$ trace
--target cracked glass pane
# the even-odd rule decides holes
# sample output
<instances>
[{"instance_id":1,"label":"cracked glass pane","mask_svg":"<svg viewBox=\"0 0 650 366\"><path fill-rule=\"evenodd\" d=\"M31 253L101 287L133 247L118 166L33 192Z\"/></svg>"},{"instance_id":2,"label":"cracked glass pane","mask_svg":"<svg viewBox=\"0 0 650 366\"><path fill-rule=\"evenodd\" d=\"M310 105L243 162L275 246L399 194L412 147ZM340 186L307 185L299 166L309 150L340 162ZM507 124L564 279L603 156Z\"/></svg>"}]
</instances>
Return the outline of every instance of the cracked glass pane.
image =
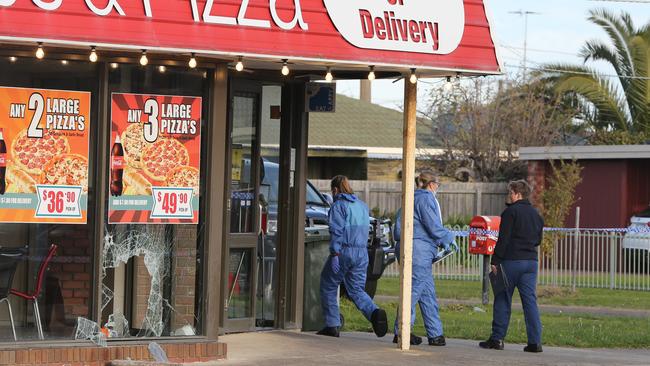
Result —
<instances>
[{"instance_id":1,"label":"cracked glass pane","mask_svg":"<svg viewBox=\"0 0 650 366\"><path fill-rule=\"evenodd\" d=\"M77 320L77 324L75 334L75 340L89 340L98 345L103 347L107 347L107 339L106 335L102 332L98 324L95 322L86 318L78 317Z\"/></svg>"},{"instance_id":2,"label":"cracked glass pane","mask_svg":"<svg viewBox=\"0 0 650 366\"><path fill-rule=\"evenodd\" d=\"M108 325L112 320L124 318L123 329L113 328L116 332L110 332L109 337L157 337L169 335L196 335L195 323L198 319L195 315L196 296L197 250L197 231L194 225L120 225L105 234L102 253L102 310Z\"/></svg>"}]
</instances>

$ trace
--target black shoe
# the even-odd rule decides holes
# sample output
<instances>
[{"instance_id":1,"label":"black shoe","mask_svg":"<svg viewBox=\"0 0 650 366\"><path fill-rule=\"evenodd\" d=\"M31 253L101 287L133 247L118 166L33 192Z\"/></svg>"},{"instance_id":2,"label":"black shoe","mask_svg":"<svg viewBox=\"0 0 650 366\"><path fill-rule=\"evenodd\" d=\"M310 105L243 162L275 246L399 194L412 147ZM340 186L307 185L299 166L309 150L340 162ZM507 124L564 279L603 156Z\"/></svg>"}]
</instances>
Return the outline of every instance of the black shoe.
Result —
<instances>
[{"instance_id":1,"label":"black shoe","mask_svg":"<svg viewBox=\"0 0 650 366\"><path fill-rule=\"evenodd\" d=\"M491 338L486 341L482 342L479 343L479 346L484 349L490 349L503 350L504 348L504 342L501 340L497 340Z\"/></svg>"},{"instance_id":2,"label":"black shoe","mask_svg":"<svg viewBox=\"0 0 650 366\"><path fill-rule=\"evenodd\" d=\"M539 353L543 352L541 344L529 344L524 348L524 352Z\"/></svg>"},{"instance_id":3,"label":"black shoe","mask_svg":"<svg viewBox=\"0 0 650 366\"><path fill-rule=\"evenodd\" d=\"M374 333L379 337L384 337L387 332L388 328L387 317L386 312L382 309L376 309L372 314L371 321Z\"/></svg>"},{"instance_id":4,"label":"black shoe","mask_svg":"<svg viewBox=\"0 0 650 366\"><path fill-rule=\"evenodd\" d=\"M431 346L446 346L446 341L444 336L437 336L439 337L429 338L428 339L428 344Z\"/></svg>"},{"instance_id":5,"label":"black shoe","mask_svg":"<svg viewBox=\"0 0 650 366\"><path fill-rule=\"evenodd\" d=\"M338 327L325 327L316 333L320 335L335 337L339 337L340 336L339 329Z\"/></svg>"},{"instance_id":6,"label":"black shoe","mask_svg":"<svg viewBox=\"0 0 650 366\"><path fill-rule=\"evenodd\" d=\"M422 342L422 338L416 335L412 334L410 336L410 344L413 345L420 345ZM398 342L398 335L395 335L393 339L393 343L397 344Z\"/></svg>"}]
</instances>

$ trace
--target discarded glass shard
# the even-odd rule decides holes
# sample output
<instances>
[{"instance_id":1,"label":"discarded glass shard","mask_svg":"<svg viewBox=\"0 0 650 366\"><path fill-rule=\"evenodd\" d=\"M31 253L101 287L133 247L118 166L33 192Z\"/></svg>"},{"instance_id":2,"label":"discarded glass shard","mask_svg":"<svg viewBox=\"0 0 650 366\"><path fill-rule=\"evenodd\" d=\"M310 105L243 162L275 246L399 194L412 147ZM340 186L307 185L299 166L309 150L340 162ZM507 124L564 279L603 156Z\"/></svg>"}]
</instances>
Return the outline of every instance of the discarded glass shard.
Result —
<instances>
[{"instance_id":1,"label":"discarded glass shard","mask_svg":"<svg viewBox=\"0 0 650 366\"><path fill-rule=\"evenodd\" d=\"M151 355L155 362L169 362L168 358L165 351L164 351L160 345L154 342L150 342L148 348Z\"/></svg>"}]
</instances>

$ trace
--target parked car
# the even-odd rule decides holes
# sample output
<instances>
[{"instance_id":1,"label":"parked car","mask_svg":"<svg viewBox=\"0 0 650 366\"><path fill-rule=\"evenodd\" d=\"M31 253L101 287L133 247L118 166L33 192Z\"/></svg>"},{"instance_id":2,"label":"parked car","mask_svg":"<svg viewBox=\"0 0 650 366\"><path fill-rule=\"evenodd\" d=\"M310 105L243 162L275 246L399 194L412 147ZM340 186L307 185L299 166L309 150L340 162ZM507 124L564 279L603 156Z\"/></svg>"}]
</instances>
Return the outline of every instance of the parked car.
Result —
<instances>
[{"instance_id":1,"label":"parked car","mask_svg":"<svg viewBox=\"0 0 650 366\"><path fill-rule=\"evenodd\" d=\"M628 249L640 249L650 251L650 205L649 207L631 217L630 221L630 225L623 239L623 248Z\"/></svg>"},{"instance_id":2,"label":"parked car","mask_svg":"<svg viewBox=\"0 0 650 366\"><path fill-rule=\"evenodd\" d=\"M366 284L366 292L374 298L378 281L381 277L386 267L395 262L394 245L392 240L390 220L380 220L370 216L368 248L369 259L368 272ZM262 251L262 255L266 261L275 261L276 251L275 235L277 228L278 196L277 198L279 179L279 164L265 160L263 164L262 187L261 192L267 203L262 217L263 228L266 234ZM319 228L328 229L328 213L332 203L332 197L328 194L324 195L317 190L311 182L307 181L306 186L305 228Z\"/></svg>"}]
</instances>

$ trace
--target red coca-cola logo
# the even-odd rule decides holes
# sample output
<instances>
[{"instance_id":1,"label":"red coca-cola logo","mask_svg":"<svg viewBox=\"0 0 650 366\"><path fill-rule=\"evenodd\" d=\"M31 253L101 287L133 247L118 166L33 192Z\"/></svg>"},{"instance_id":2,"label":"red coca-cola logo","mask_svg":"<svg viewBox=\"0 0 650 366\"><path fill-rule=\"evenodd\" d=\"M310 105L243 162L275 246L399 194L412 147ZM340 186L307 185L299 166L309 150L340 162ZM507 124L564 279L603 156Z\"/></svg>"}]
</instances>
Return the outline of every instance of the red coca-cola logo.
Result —
<instances>
[{"instance_id":1,"label":"red coca-cola logo","mask_svg":"<svg viewBox=\"0 0 650 366\"><path fill-rule=\"evenodd\" d=\"M5 153L1 153L0 156L0 168L2 168L6 167L6 155Z\"/></svg>"},{"instance_id":2,"label":"red coca-cola logo","mask_svg":"<svg viewBox=\"0 0 650 366\"><path fill-rule=\"evenodd\" d=\"M125 164L124 159L123 157L117 156L112 158L112 168L115 169L123 169Z\"/></svg>"}]
</instances>

